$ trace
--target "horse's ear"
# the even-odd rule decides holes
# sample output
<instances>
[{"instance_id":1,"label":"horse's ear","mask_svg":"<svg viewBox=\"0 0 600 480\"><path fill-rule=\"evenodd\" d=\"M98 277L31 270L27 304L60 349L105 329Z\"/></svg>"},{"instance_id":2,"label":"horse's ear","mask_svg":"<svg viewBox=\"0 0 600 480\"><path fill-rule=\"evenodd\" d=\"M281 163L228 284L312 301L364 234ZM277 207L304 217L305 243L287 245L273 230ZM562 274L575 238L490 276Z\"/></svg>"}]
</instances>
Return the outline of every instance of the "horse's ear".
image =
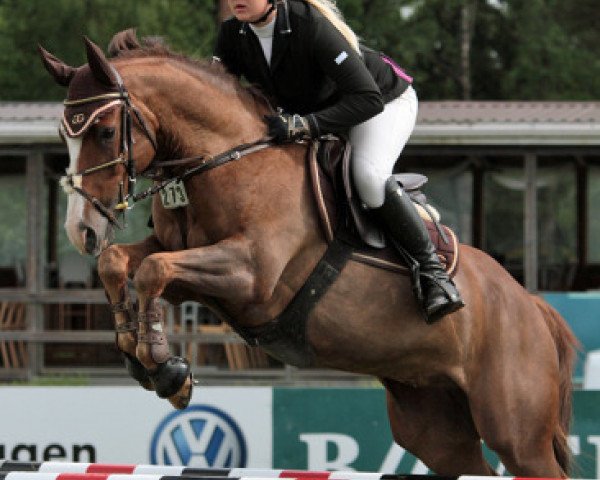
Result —
<instances>
[{"instance_id":1,"label":"horse's ear","mask_svg":"<svg viewBox=\"0 0 600 480\"><path fill-rule=\"evenodd\" d=\"M77 69L68 65L47 51L40 45L38 45L38 51L45 67L50 74L52 75L57 83L62 86L68 86L71 80L76 73Z\"/></svg>"},{"instance_id":2,"label":"horse's ear","mask_svg":"<svg viewBox=\"0 0 600 480\"><path fill-rule=\"evenodd\" d=\"M99 47L86 37L84 37L88 62L90 68L95 78L102 83L108 86L112 86L117 84L117 79L111 66L101 49Z\"/></svg>"},{"instance_id":3,"label":"horse's ear","mask_svg":"<svg viewBox=\"0 0 600 480\"><path fill-rule=\"evenodd\" d=\"M139 49L141 46L137 38L136 32L134 28L130 28L114 35L108 46L108 52L110 56L116 56L122 51Z\"/></svg>"}]
</instances>

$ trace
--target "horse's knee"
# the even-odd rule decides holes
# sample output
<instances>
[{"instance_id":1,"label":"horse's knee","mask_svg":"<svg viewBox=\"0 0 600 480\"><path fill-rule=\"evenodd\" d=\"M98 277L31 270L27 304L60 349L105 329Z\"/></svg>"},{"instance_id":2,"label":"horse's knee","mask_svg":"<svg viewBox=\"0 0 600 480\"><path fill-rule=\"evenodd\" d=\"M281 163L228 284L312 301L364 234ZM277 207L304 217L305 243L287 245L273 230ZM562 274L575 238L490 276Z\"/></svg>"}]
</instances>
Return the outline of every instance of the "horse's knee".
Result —
<instances>
[{"instance_id":1,"label":"horse's knee","mask_svg":"<svg viewBox=\"0 0 600 480\"><path fill-rule=\"evenodd\" d=\"M159 296L167 283L170 272L170 265L165 261L161 255L155 254L147 257L143 260L134 276L134 285L136 290L148 296Z\"/></svg>"},{"instance_id":2,"label":"horse's knee","mask_svg":"<svg viewBox=\"0 0 600 480\"><path fill-rule=\"evenodd\" d=\"M105 285L108 283L121 283L127 278L127 257L118 245L112 245L104 250L98 258L98 273L102 281Z\"/></svg>"}]
</instances>

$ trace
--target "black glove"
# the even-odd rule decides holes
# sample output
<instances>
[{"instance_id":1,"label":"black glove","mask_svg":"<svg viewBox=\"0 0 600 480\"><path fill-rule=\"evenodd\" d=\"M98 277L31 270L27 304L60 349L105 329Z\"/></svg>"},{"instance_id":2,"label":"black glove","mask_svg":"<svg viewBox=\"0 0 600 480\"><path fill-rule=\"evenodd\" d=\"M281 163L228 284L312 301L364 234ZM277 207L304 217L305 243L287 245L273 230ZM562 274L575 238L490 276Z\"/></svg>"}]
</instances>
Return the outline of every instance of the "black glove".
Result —
<instances>
[{"instance_id":1,"label":"black glove","mask_svg":"<svg viewBox=\"0 0 600 480\"><path fill-rule=\"evenodd\" d=\"M310 137L311 135L309 124L306 118L296 114L291 114L284 113L277 115L268 115L263 118L268 127L268 135L272 137L275 142L284 142L291 141L304 136Z\"/></svg>"}]
</instances>

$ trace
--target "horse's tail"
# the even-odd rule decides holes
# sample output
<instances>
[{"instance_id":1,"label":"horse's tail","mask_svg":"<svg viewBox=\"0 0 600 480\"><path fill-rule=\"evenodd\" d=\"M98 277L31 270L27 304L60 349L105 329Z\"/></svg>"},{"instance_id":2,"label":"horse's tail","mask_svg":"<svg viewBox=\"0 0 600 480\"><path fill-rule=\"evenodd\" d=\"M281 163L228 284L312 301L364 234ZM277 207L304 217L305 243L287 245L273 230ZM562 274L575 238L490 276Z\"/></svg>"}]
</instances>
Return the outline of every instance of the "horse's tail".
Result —
<instances>
[{"instance_id":1,"label":"horse's tail","mask_svg":"<svg viewBox=\"0 0 600 480\"><path fill-rule=\"evenodd\" d=\"M532 295L537 306L542 313L553 337L557 349L559 364L559 409L559 425L554 434L553 445L555 456L563 471L568 476L571 459L571 453L567 441L571 423L572 411L572 375L576 357L576 352L580 345L577 339L562 316L549 304L539 296Z\"/></svg>"}]
</instances>

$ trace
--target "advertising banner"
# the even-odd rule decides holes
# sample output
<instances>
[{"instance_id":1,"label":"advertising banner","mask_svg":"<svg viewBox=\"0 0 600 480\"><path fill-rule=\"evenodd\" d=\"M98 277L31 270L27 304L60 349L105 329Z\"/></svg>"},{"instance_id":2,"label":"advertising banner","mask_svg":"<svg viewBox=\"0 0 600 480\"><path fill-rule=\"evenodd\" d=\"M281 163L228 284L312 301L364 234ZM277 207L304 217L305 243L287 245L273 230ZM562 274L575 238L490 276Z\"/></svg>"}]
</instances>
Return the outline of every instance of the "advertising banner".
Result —
<instances>
[{"instance_id":1,"label":"advertising banner","mask_svg":"<svg viewBox=\"0 0 600 480\"><path fill-rule=\"evenodd\" d=\"M189 409L177 412L168 402L139 387L0 387L0 458L27 461L67 461L144 464L149 463L206 467L249 466L272 465L272 388L196 388Z\"/></svg>"},{"instance_id":2,"label":"advertising banner","mask_svg":"<svg viewBox=\"0 0 600 480\"><path fill-rule=\"evenodd\" d=\"M387 473L403 473L422 474L433 473L412 455L393 443L386 412L384 389L344 389L275 389L273 403L274 426L273 441L273 463L276 468L295 469L376 471ZM578 478L600 478L600 391L577 391L574 395L574 419L569 440L574 456L575 465L571 476ZM494 454L486 449L486 457L499 475L507 473Z\"/></svg>"},{"instance_id":3,"label":"advertising banner","mask_svg":"<svg viewBox=\"0 0 600 480\"><path fill-rule=\"evenodd\" d=\"M379 388L288 388L200 387L196 388L190 405L185 411L175 411L169 403L138 387L0 387L0 458L25 461L68 461L114 463L182 465L197 467L231 468L240 467L288 469L376 471L387 473L433 474L416 458L393 443L387 417L384 390ZM600 391L577 391L574 395L574 422L571 430L570 443L576 464L571 477L600 479ZM488 451L485 455L499 474L507 473L494 454Z\"/></svg>"}]
</instances>

